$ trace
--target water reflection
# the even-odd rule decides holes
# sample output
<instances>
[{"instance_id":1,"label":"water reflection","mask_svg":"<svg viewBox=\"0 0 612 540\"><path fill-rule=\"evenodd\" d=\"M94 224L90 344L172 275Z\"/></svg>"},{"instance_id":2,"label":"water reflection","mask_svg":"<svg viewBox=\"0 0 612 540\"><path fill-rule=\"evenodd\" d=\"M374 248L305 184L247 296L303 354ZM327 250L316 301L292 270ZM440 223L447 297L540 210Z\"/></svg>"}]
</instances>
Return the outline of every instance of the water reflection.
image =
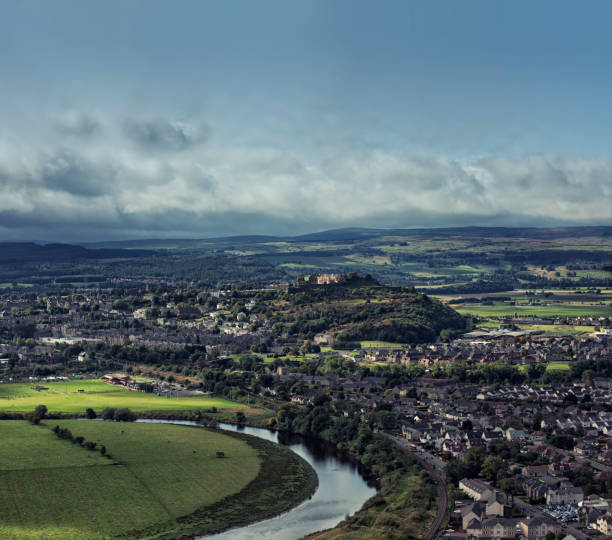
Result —
<instances>
[{"instance_id":1,"label":"water reflection","mask_svg":"<svg viewBox=\"0 0 612 540\"><path fill-rule=\"evenodd\" d=\"M260 538L279 540L294 540L310 533L333 527L344 518L360 509L364 502L376 493L375 488L367 484L355 465L342 458L330 447L315 440L249 427L238 429L235 426L220 424L219 428L243 432L285 445L309 462L319 477L319 486L313 497L292 510L280 516L237 529L211 536L203 537L207 540L254 540Z\"/></svg>"}]
</instances>

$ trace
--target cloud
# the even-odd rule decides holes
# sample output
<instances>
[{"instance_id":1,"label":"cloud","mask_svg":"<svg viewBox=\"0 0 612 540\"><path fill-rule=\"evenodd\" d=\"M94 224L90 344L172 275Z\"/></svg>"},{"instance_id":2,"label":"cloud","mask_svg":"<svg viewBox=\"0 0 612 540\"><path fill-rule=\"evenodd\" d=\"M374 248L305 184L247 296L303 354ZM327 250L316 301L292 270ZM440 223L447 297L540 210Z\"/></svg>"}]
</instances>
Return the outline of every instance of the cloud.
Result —
<instances>
[{"instance_id":1,"label":"cloud","mask_svg":"<svg viewBox=\"0 0 612 540\"><path fill-rule=\"evenodd\" d=\"M77 142L69 135L56 137L55 146L28 141L0 143L0 237L58 240L77 240L164 236L203 236L229 234L297 234L327 228L350 226L404 227L436 227L462 225L538 226L612 223L612 164L610 160L563 154L533 154L456 159L442 154L406 154L398 151L342 148L331 158L303 148L281 149L269 146L214 144L204 131L189 126L204 126L198 119L186 125L167 120L106 124L96 137Z\"/></svg>"},{"instance_id":2,"label":"cloud","mask_svg":"<svg viewBox=\"0 0 612 540\"><path fill-rule=\"evenodd\" d=\"M129 120L125 122L125 135L143 149L157 151L161 150L166 151L181 151L204 142L208 137L208 129L204 124L196 125L179 121L153 120L140 121L134 120Z\"/></svg>"},{"instance_id":3,"label":"cloud","mask_svg":"<svg viewBox=\"0 0 612 540\"><path fill-rule=\"evenodd\" d=\"M41 189L45 188L55 191L63 192L73 196L94 197L110 193L115 174L111 166L101 163L92 163L80 156L68 151L62 151L50 157L42 166L40 173Z\"/></svg>"},{"instance_id":4,"label":"cloud","mask_svg":"<svg viewBox=\"0 0 612 540\"><path fill-rule=\"evenodd\" d=\"M100 122L93 116L80 111L70 110L60 114L55 123L55 127L58 132L63 135L81 137L90 137L97 133L101 128Z\"/></svg>"}]
</instances>

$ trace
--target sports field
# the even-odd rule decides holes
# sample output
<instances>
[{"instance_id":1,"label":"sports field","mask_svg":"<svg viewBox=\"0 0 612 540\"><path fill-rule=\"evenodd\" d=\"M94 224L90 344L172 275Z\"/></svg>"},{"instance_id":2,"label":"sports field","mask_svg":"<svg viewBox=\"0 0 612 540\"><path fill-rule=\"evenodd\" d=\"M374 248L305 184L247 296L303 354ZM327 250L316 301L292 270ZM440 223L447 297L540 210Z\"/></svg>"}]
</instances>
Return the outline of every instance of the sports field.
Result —
<instances>
[{"instance_id":1,"label":"sports field","mask_svg":"<svg viewBox=\"0 0 612 540\"><path fill-rule=\"evenodd\" d=\"M257 476L262 461L257 450L242 440L205 429L171 425L135 424L94 421L59 421L47 420L45 425L35 426L22 421L0 421L0 537L4 540L73 540L101 539L135 530L159 526L160 531L176 527L176 519L239 492ZM110 458L57 437L50 429L56 424L70 429L73 434L106 446ZM223 451L226 457L216 458L216 451Z\"/></svg>"},{"instance_id":2,"label":"sports field","mask_svg":"<svg viewBox=\"0 0 612 540\"><path fill-rule=\"evenodd\" d=\"M100 380L84 380L80 381L55 382L0 384L0 411L30 411L40 404L46 405L50 412L83 413L87 407L99 412L106 407L127 408L137 412L153 410L158 411L200 409L208 409L214 407L218 409L239 409L243 405L220 398L204 396L172 397L164 397L131 390L118 386L110 385ZM45 386L48 390L35 390L36 385Z\"/></svg>"}]
</instances>

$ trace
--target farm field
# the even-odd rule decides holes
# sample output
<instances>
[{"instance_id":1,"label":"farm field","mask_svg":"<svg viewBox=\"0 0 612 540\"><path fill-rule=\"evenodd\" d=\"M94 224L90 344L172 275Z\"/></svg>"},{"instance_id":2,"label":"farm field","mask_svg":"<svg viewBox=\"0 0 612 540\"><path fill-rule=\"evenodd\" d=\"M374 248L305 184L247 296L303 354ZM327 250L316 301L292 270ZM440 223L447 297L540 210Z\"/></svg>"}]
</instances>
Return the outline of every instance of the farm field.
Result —
<instances>
[{"instance_id":1,"label":"farm field","mask_svg":"<svg viewBox=\"0 0 612 540\"><path fill-rule=\"evenodd\" d=\"M596 330L594 326L570 325L539 325L521 324L517 326L523 330L533 330L540 331L548 335L564 336L571 335L584 335L592 333Z\"/></svg>"},{"instance_id":2,"label":"farm field","mask_svg":"<svg viewBox=\"0 0 612 540\"><path fill-rule=\"evenodd\" d=\"M6 540L53 539L97 539L158 525L161 530L175 526L175 520L238 492L257 476L261 463L258 451L242 440L209 430L181 426L84 421L60 421L46 420L45 425L35 426L22 421L0 421L0 537ZM68 428L74 434L105 445L111 458L58 438L50 429L55 424ZM224 459L216 458L216 451L224 451Z\"/></svg>"},{"instance_id":3,"label":"farm field","mask_svg":"<svg viewBox=\"0 0 612 540\"><path fill-rule=\"evenodd\" d=\"M215 407L220 410L224 409L241 410L247 414L255 412L237 403L222 398L203 396L173 397L169 398L130 390L119 386L110 385L99 380L79 380L75 381L40 383L8 383L0 384L0 411L30 411L40 404L46 405L50 412L81 413L88 407L100 413L105 407L128 408L136 412L205 409ZM35 391L36 384L45 385L49 390Z\"/></svg>"},{"instance_id":4,"label":"farm field","mask_svg":"<svg viewBox=\"0 0 612 540\"><path fill-rule=\"evenodd\" d=\"M532 306L528 305L512 305L508 303L500 302L492 305L472 304L451 305L456 311L462 314L469 314L481 316L506 316L516 314L520 316L559 317L579 317L584 316L607 317L612 314L612 306L609 304L586 304L568 303L548 305L536 305Z\"/></svg>"}]
</instances>

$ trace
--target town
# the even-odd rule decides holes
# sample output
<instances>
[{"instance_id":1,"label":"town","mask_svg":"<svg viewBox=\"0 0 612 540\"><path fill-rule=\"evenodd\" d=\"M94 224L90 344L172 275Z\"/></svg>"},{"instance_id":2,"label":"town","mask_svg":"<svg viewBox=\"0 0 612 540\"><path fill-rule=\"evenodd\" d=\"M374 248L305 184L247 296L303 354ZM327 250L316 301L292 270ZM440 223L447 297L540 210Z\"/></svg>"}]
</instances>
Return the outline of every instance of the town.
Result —
<instances>
[{"instance_id":1,"label":"town","mask_svg":"<svg viewBox=\"0 0 612 540\"><path fill-rule=\"evenodd\" d=\"M298 327L295 322L317 305L304 303L303 295L340 294L334 290L360 278L324 274L292 285L250 289L236 287L212 290L151 285L138 288L77 290L64 295L29 292L6 292L0 296L0 367L3 383L28 382L39 387L50 381L97 377L111 384L167 396L215 394L276 408L289 406L311 408L327 402L330 418L349 418L391 438L443 478L450 502L444 539L562 538L579 540L612 534L612 335L609 317L590 320L598 329L582 335L548 335L542 332L507 330L491 331L466 315L463 330L431 343L396 344L353 339L349 342L339 340L342 328ZM127 373L147 375L152 383L132 380ZM378 287L366 279L366 287ZM300 308L288 311L289 304Z\"/></svg>"}]
</instances>

